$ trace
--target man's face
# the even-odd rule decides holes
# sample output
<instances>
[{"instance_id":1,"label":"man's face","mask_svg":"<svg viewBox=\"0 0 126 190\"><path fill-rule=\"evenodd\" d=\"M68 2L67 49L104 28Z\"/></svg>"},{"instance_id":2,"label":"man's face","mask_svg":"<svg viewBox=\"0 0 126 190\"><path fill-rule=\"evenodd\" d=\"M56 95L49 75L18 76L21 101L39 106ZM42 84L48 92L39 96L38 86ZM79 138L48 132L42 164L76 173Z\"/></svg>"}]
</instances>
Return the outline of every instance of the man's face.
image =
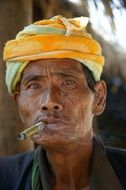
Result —
<instances>
[{"instance_id":1,"label":"man's face","mask_svg":"<svg viewBox=\"0 0 126 190\"><path fill-rule=\"evenodd\" d=\"M38 144L42 145L46 147L63 145L78 142L86 137L91 131L93 115L94 94L88 86L81 64L77 61L70 59L47 59L43 60L32 61L24 70L20 86L20 91L18 95L18 101L19 111L22 119L27 126L30 126L41 121L45 121L49 124L41 131L37 134L33 136L33 140Z\"/></svg>"}]
</instances>

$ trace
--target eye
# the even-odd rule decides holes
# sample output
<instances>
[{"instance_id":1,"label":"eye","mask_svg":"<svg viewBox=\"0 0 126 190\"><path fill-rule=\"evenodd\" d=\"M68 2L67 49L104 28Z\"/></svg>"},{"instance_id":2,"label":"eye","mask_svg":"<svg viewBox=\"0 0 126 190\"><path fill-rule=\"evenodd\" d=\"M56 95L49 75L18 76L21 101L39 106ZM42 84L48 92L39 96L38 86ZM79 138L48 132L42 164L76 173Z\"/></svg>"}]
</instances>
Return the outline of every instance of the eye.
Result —
<instances>
[{"instance_id":1,"label":"eye","mask_svg":"<svg viewBox=\"0 0 126 190\"><path fill-rule=\"evenodd\" d=\"M28 89L37 89L41 87L37 84L29 84L28 87Z\"/></svg>"},{"instance_id":2,"label":"eye","mask_svg":"<svg viewBox=\"0 0 126 190\"><path fill-rule=\"evenodd\" d=\"M75 81L68 79L70 80L65 80L63 84L67 86L73 85L75 82Z\"/></svg>"}]
</instances>

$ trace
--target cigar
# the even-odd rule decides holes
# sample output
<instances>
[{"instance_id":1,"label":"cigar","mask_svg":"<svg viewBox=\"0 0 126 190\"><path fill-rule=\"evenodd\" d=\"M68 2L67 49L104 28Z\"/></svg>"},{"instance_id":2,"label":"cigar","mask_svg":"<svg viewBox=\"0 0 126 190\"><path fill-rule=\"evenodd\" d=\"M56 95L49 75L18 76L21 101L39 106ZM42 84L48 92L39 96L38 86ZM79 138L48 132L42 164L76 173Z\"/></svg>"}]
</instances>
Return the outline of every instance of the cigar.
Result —
<instances>
[{"instance_id":1,"label":"cigar","mask_svg":"<svg viewBox=\"0 0 126 190\"><path fill-rule=\"evenodd\" d=\"M36 124L27 129L22 132L18 134L18 140L22 141L23 140L27 139L27 138L32 136L40 130L41 130L48 124L45 122L40 122Z\"/></svg>"}]
</instances>

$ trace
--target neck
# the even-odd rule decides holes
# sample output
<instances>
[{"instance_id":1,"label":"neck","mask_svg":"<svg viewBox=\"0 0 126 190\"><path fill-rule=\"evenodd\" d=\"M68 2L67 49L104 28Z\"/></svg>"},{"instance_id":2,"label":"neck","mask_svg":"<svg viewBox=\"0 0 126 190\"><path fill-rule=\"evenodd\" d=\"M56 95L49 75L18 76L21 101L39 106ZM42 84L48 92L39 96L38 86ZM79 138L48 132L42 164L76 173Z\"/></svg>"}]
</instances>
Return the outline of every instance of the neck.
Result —
<instances>
[{"instance_id":1,"label":"neck","mask_svg":"<svg viewBox=\"0 0 126 190\"><path fill-rule=\"evenodd\" d=\"M60 187L65 187L61 189L67 189L65 188L69 186L73 189L78 189L83 188L89 185L90 169L90 163L92 152L92 137L89 138L85 140L83 139L78 143L73 144L66 147L63 146L60 151L58 150L49 150L51 149L46 150L48 159L52 168L54 174L56 179L55 184L55 186L58 187L54 189L58 189Z\"/></svg>"}]
</instances>

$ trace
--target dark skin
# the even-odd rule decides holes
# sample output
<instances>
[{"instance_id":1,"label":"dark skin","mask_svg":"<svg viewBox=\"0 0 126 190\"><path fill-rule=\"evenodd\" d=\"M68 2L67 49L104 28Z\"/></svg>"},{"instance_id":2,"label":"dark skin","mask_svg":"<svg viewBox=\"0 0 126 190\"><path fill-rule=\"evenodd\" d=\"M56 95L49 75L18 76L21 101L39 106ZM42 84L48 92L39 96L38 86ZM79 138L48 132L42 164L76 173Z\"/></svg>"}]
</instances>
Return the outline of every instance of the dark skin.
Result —
<instances>
[{"instance_id":1,"label":"dark skin","mask_svg":"<svg viewBox=\"0 0 126 190\"><path fill-rule=\"evenodd\" d=\"M84 189L89 185L90 171L90 163L92 152L92 140L93 136L92 123L93 117L102 113L105 107L106 89L105 83L103 81L99 81L94 87L95 91L93 91L89 88L83 71L81 65L78 61L70 59L47 59L43 60L32 61L24 70L20 86L20 91L15 91L14 96L18 104L20 115L25 125L30 126L41 121L45 121L49 124L41 131L32 137L33 141L42 146L46 150L48 159L52 167L53 172L55 176L54 187L51 189L58 190L80 190Z\"/></svg>"}]
</instances>

